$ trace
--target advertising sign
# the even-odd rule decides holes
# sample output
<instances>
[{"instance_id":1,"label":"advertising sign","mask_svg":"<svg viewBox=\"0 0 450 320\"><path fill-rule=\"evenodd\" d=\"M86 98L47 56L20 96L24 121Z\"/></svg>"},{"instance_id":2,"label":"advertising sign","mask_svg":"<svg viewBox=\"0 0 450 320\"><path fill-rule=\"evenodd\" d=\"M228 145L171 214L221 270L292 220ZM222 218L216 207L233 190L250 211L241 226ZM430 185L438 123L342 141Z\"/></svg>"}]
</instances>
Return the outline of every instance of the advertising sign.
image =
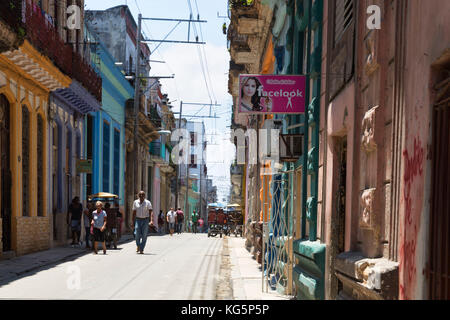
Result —
<instances>
[{"instance_id":1,"label":"advertising sign","mask_svg":"<svg viewBox=\"0 0 450 320\"><path fill-rule=\"evenodd\" d=\"M305 98L306 76L298 75L240 75L239 80L239 101L238 112L252 114L272 114L276 113L285 114L299 114L305 112Z\"/></svg>"}]
</instances>

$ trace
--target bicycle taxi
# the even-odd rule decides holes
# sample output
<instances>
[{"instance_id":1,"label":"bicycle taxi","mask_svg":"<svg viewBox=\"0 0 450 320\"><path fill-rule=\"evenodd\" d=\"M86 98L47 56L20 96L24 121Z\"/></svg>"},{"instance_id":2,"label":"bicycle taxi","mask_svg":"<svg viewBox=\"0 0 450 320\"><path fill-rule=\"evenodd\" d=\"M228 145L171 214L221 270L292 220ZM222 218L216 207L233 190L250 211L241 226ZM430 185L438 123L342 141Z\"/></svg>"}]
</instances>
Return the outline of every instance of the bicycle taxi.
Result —
<instances>
[{"instance_id":1,"label":"bicycle taxi","mask_svg":"<svg viewBox=\"0 0 450 320\"><path fill-rule=\"evenodd\" d=\"M113 206L115 201L119 199L118 195L113 194L109 193L101 192L96 194L88 196L88 202L94 204L95 207L95 201L101 201L103 204L103 208L107 215L107 221L105 233L105 240L107 247L111 248L112 244L116 250L117 248L117 243L121 236L120 227L122 221L122 217L119 211L119 208L114 207L114 208L111 207L107 208L106 204Z\"/></svg>"}]
</instances>

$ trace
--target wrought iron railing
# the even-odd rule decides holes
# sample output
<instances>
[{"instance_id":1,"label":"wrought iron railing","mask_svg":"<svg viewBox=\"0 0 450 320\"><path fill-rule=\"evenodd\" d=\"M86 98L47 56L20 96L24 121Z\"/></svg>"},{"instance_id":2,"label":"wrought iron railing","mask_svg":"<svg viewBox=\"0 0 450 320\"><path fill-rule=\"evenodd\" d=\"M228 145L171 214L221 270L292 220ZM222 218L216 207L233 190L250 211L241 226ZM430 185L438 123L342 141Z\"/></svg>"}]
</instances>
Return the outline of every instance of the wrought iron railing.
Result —
<instances>
[{"instance_id":1,"label":"wrought iron railing","mask_svg":"<svg viewBox=\"0 0 450 320\"><path fill-rule=\"evenodd\" d=\"M102 98L102 79L95 71L88 62L83 59L78 53L74 52L71 46L62 40L51 19L47 17L40 7L35 4L30 0L6 0L14 5L15 14L23 19L21 22L25 29L26 37L36 49L46 56L64 73L68 76L77 80L100 102Z\"/></svg>"},{"instance_id":2,"label":"wrought iron railing","mask_svg":"<svg viewBox=\"0 0 450 320\"><path fill-rule=\"evenodd\" d=\"M30 0L26 0L24 3L24 23L26 31L26 36L35 48L52 60L57 67L64 73L67 75L72 76L72 48L64 43L49 19L46 18L40 7L35 4ZM22 2L18 0L17 2Z\"/></svg>"},{"instance_id":3,"label":"wrought iron railing","mask_svg":"<svg viewBox=\"0 0 450 320\"><path fill-rule=\"evenodd\" d=\"M155 127L161 127L162 121L162 120L157 111L155 107L151 106L153 107L150 107L150 118L153 123Z\"/></svg>"},{"instance_id":4,"label":"wrought iron railing","mask_svg":"<svg viewBox=\"0 0 450 320\"><path fill-rule=\"evenodd\" d=\"M78 81L83 84L86 88L98 101L102 101L102 79L86 61L77 53L73 52L72 55L73 59L72 60L73 69L72 70L72 76Z\"/></svg>"}]
</instances>

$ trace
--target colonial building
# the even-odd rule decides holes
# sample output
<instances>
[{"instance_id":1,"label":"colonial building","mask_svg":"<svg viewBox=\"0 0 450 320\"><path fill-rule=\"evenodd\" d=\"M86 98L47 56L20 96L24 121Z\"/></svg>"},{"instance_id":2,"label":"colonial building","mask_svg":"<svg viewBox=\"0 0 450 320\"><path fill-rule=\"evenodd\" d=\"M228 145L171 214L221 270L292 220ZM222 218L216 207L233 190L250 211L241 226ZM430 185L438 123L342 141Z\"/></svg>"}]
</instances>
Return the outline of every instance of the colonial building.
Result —
<instances>
[{"instance_id":1,"label":"colonial building","mask_svg":"<svg viewBox=\"0 0 450 320\"><path fill-rule=\"evenodd\" d=\"M139 190L148 191L148 169L151 163L149 147L151 141L158 138L158 120L151 120L152 109L150 95L151 85L147 78L140 78L139 107L136 114L134 107L134 99L128 101L125 113L125 142L126 148L125 165L125 195L124 199L126 228L131 228L131 205L136 198ZM123 5L100 11L86 11L86 22L89 30L97 36L103 43L133 87L138 77L148 77L150 69L149 61L150 51L146 44L142 44L139 52L142 66L140 74L136 74L135 68L137 39L137 25L127 5ZM137 130L137 146L134 145L135 125L136 118L138 123ZM134 177L135 172L134 153L137 157L137 176Z\"/></svg>"},{"instance_id":2,"label":"colonial building","mask_svg":"<svg viewBox=\"0 0 450 320\"><path fill-rule=\"evenodd\" d=\"M242 73L301 74L307 77L305 115L273 116L273 123L263 120L266 127L281 126L283 132L303 135L302 155L296 162L282 163L282 173L274 173L262 160L260 165L267 177L257 176L257 191L252 189L254 174L248 174L246 205L247 214L252 211L252 199L259 197L266 242L262 241L260 232L256 240L262 242L262 256L267 284L281 292L294 295L299 299L448 299L448 245L449 215L447 201L449 189L444 186L448 175L448 122L449 28L445 15L449 7L448 2L390 1L293 0L289 1L232 1L232 19L228 33L231 41L230 92L237 98L237 76ZM272 9L273 15L268 17L272 27L261 34L268 39L262 53L252 48L250 35L264 30L260 7ZM368 7L375 5L379 10L380 28L370 28ZM243 56L251 56L255 52L260 53L251 59L256 64L266 62L269 68L250 69ZM251 122L235 114L233 127L250 128ZM248 247L258 246L249 236ZM263 124L255 120L257 129Z\"/></svg>"},{"instance_id":3,"label":"colonial building","mask_svg":"<svg viewBox=\"0 0 450 320\"><path fill-rule=\"evenodd\" d=\"M99 111L88 113L85 124L86 136L86 150L87 158L92 160L92 173L87 174L86 186L83 193L87 196L101 192L105 192L119 195L119 205L123 213L125 202L125 158L126 152L125 131L125 124L126 106L132 99L134 95L134 89L126 79L120 68L115 64L115 60L99 37L93 34L90 29L86 26L86 42L90 44L90 51L92 64L102 78L102 105Z\"/></svg>"},{"instance_id":4,"label":"colonial building","mask_svg":"<svg viewBox=\"0 0 450 320\"><path fill-rule=\"evenodd\" d=\"M49 133L51 126L50 118L49 97L51 92L69 87L72 81L66 68L73 62L65 61L64 50L71 53L71 47L67 46L44 16L40 8L31 1L7 1L10 5L2 6L1 15L4 22L25 41L18 45L14 40L10 48L0 54L0 96L2 168L1 185L2 238L2 255L7 256L21 255L31 252L50 248L52 231L51 233L52 210L50 200L51 189L49 182L50 173L49 160L51 158Z\"/></svg>"}]
</instances>

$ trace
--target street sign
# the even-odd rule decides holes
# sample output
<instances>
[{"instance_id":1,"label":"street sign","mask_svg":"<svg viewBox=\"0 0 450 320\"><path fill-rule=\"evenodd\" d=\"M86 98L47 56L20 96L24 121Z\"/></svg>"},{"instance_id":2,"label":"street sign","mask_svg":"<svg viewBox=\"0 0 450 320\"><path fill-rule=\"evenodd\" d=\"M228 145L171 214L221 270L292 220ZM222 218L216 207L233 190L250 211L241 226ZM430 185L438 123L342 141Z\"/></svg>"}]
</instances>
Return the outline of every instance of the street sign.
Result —
<instances>
[{"instance_id":1,"label":"street sign","mask_svg":"<svg viewBox=\"0 0 450 320\"><path fill-rule=\"evenodd\" d=\"M76 161L76 167L77 173L92 173L92 160L88 160L78 159Z\"/></svg>"},{"instance_id":2,"label":"street sign","mask_svg":"<svg viewBox=\"0 0 450 320\"><path fill-rule=\"evenodd\" d=\"M239 98L238 113L247 114L301 114L305 112L305 100L306 76L300 75L251 75L241 74L239 77Z\"/></svg>"}]
</instances>

